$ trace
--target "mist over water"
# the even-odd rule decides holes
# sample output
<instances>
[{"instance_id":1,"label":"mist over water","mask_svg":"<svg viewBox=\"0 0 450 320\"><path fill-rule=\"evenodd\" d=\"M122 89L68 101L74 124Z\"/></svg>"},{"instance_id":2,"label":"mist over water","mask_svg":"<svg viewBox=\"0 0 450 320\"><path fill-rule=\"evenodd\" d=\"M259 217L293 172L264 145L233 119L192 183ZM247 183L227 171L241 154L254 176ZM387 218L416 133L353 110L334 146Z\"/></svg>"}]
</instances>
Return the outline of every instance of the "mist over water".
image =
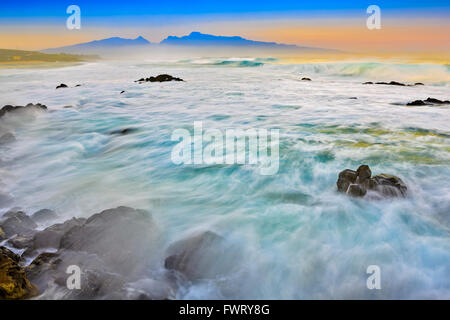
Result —
<instances>
[{"instance_id":1,"label":"mist over water","mask_svg":"<svg viewBox=\"0 0 450 320\"><path fill-rule=\"evenodd\" d=\"M0 74L0 104L22 105L39 102L48 106L49 112L7 115L0 120L0 133L11 131L17 141L0 147L0 188L14 199L12 204L0 209L0 215L16 205L29 213L44 208L55 210L63 220L73 217L88 217L97 212L120 205L149 210L163 233L155 256L163 255L166 247L183 236L199 230L211 230L224 237L230 248L226 254L211 257L202 270L210 276L179 291L176 299L226 298L247 299L335 299L450 298L450 115L448 106L406 107L407 102L428 97L449 100L449 66L370 63L277 64L275 59L229 57L137 62L100 62L58 69L2 70ZM176 142L170 141L173 130L180 128L192 130L194 121L202 121L204 129L251 128L280 129L280 162L278 174L262 176L258 167L249 165L173 165L170 154ZM361 164L369 164L374 174L387 173L399 176L408 186L407 198L374 201L350 198L336 192L337 173L346 168L355 169ZM368 290L366 269L370 265L381 266L382 290ZM183 78L184 82L149 83L137 84L134 80L164 73ZM362 85L363 81L391 81L424 82L425 86L403 87L379 85ZM137 129L127 135L115 135L110 133L125 128ZM54 90L59 83L66 83L71 88ZM228 273L217 272L223 265L231 266ZM310 77L312 81L301 81L301 77Z\"/></svg>"}]
</instances>

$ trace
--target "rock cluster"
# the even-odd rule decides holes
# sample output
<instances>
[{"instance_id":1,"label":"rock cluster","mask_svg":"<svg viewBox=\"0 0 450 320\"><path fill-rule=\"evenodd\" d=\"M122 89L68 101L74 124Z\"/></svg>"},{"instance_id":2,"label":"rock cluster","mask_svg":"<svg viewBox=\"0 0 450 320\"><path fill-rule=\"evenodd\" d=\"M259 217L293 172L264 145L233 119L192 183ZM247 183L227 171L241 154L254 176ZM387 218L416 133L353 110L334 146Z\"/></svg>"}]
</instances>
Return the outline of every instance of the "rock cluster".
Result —
<instances>
[{"instance_id":1,"label":"rock cluster","mask_svg":"<svg viewBox=\"0 0 450 320\"><path fill-rule=\"evenodd\" d=\"M383 197L401 197L406 196L407 187L401 179L395 176L386 174L380 174L372 177L372 173L368 165L361 165L356 171L347 169L340 172L337 182L337 187L338 191L354 197L364 197L368 192L372 192L376 195Z\"/></svg>"},{"instance_id":2,"label":"rock cluster","mask_svg":"<svg viewBox=\"0 0 450 320\"><path fill-rule=\"evenodd\" d=\"M138 80L134 81L137 82L141 83L144 82L159 82L178 81L183 81L183 79L171 76L172 75L165 74L161 74L155 77L152 76L148 78L142 78Z\"/></svg>"},{"instance_id":3,"label":"rock cluster","mask_svg":"<svg viewBox=\"0 0 450 320\"><path fill-rule=\"evenodd\" d=\"M35 104L30 103L25 106L19 106L5 105L0 111L0 117L2 117L7 113L11 112L15 112L25 110L32 110L30 109L37 110L47 110L47 108L46 106L39 103Z\"/></svg>"},{"instance_id":4,"label":"rock cluster","mask_svg":"<svg viewBox=\"0 0 450 320\"><path fill-rule=\"evenodd\" d=\"M407 103L407 106L420 106L431 105L435 105L450 104L450 101L448 100L444 100L444 101L437 99L428 97L427 99L423 100L417 100Z\"/></svg>"}]
</instances>

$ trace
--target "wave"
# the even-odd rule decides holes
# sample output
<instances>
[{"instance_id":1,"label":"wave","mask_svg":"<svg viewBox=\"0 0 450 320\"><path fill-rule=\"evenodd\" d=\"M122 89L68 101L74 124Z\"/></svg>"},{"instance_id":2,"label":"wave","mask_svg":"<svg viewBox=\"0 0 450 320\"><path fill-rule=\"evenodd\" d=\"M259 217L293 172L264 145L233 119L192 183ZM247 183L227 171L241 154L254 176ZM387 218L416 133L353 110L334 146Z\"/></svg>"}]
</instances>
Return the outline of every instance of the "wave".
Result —
<instances>
[{"instance_id":1,"label":"wave","mask_svg":"<svg viewBox=\"0 0 450 320\"><path fill-rule=\"evenodd\" d=\"M332 76L355 77L367 78L377 80L393 80L415 82L421 81L440 84L444 84L450 82L450 66L437 64L404 64L376 62L337 62L333 63L316 63L296 65L296 71L307 74L323 74Z\"/></svg>"},{"instance_id":2,"label":"wave","mask_svg":"<svg viewBox=\"0 0 450 320\"><path fill-rule=\"evenodd\" d=\"M272 58L267 58L208 58L194 59L182 60L177 63L181 64L195 66L214 66L235 67L255 67L262 66L267 63L274 63L278 61L276 58Z\"/></svg>"}]
</instances>

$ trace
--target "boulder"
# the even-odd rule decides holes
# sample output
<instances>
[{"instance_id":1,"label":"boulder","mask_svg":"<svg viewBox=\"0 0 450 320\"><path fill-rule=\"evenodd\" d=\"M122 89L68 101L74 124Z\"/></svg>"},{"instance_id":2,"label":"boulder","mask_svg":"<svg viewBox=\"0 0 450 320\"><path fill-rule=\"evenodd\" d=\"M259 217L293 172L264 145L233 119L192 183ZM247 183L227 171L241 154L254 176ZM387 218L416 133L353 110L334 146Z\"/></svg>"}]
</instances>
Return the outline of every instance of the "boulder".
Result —
<instances>
[{"instance_id":1,"label":"boulder","mask_svg":"<svg viewBox=\"0 0 450 320\"><path fill-rule=\"evenodd\" d=\"M306 77L304 77L300 80L305 81L311 81L311 79Z\"/></svg>"},{"instance_id":2,"label":"boulder","mask_svg":"<svg viewBox=\"0 0 450 320\"><path fill-rule=\"evenodd\" d=\"M37 295L38 293L36 286L29 281L24 270L18 263L20 258L9 250L3 247L0 247L0 300L7 299L23 299L30 298Z\"/></svg>"},{"instance_id":3,"label":"boulder","mask_svg":"<svg viewBox=\"0 0 450 320\"><path fill-rule=\"evenodd\" d=\"M190 280L197 280L208 277L208 273L206 271L207 265L209 265L212 260L221 258L222 246L223 238L216 234L210 231L206 231L180 240L172 244L167 250L167 257L165 260L165 268L169 270L175 270L179 272Z\"/></svg>"},{"instance_id":4,"label":"boulder","mask_svg":"<svg viewBox=\"0 0 450 320\"><path fill-rule=\"evenodd\" d=\"M62 84L59 85L55 88L57 89L64 88L68 88L68 86L67 85L62 83Z\"/></svg>"},{"instance_id":5,"label":"boulder","mask_svg":"<svg viewBox=\"0 0 450 320\"><path fill-rule=\"evenodd\" d=\"M368 191L374 192L382 197L405 197L407 192L407 187L401 179L393 175L381 174L372 177L370 168L366 165L362 165L355 171L347 169L339 173L337 184L337 188L339 192L342 192L354 197L362 197L366 195Z\"/></svg>"},{"instance_id":6,"label":"boulder","mask_svg":"<svg viewBox=\"0 0 450 320\"><path fill-rule=\"evenodd\" d=\"M65 250L80 251L95 255L103 261L105 267L107 266L110 271L125 275L130 275L141 272L146 269L146 263L150 253L156 246L157 228L149 212L126 207L118 207L118 208L106 210L92 216L81 226L75 226L65 233L61 240L60 246L60 250Z\"/></svg>"},{"instance_id":7,"label":"boulder","mask_svg":"<svg viewBox=\"0 0 450 320\"><path fill-rule=\"evenodd\" d=\"M142 78L138 80L134 81L139 83L144 82L158 82L177 81L183 81L183 79L171 76L172 75L165 74L161 74L155 77L152 76L148 78Z\"/></svg>"},{"instance_id":8,"label":"boulder","mask_svg":"<svg viewBox=\"0 0 450 320\"><path fill-rule=\"evenodd\" d=\"M15 112L19 111L28 110L33 110L46 111L47 109L47 107L46 106L39 103L35 104L30 103L25 106L19 106L5 105L0 111L0 117L2 117L7 113Z\"/></svg>"},{"instance_id":9,"label":"boulder","mask_svg":"<svg viewBox=\"0 0 450 320\"><path fill-rule=\"evenodd\" d=\"M7 213L8 216L6 220L2 222L0 226L8 238L14 235L26 236L30 236L35 233L34 229L38 226L31 218L21 211Z\"/></svg>"},{"instance_id":10,"label":"boulder","mask_svg":"<svg viewBox=\"0 0 450 320\"><path fill-rule=\"evenodd\" d=\"M58 217L56 213L53 211L49 209L42 209L32 214L31 217L36 223L41 223L56 219Z\"/></svg>"}]
</instances>

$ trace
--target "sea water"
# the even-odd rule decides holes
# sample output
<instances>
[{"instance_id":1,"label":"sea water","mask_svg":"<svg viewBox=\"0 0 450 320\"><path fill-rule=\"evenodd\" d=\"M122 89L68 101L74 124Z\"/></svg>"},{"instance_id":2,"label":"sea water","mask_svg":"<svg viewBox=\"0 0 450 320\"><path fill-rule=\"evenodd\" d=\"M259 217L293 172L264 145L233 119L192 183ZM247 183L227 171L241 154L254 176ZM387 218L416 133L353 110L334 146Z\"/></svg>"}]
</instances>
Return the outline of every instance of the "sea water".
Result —
<instances>
[{"instance_id":1,"label":"sea water","mask_svg":"<svg viewBox=\"0 0 450 320\"><path fill-rule=\"evenodd\" d=\"M48 112L5 117L0 120L2 132L12 132L17 140L0 147L0 190L14 199L0 213L17 206L29 213L45 208L55 210L63 220L74 216L87 217L108 208L124 205L151 211L163 233L160 256L169 244L196 231L211 230L222 236L236 252L212 258L206 267L209 275L225 263L233 268L226 276L209 278L186 286L176 294L179 299L227 298L242 299L333 299L450 298L450 106L406 106L406 102L429 97L445 100L450 98L450 71L448 66L428 64L417 65L357 62L351 63L281 64L274 59L202 59L174 61L99 62L57 69L9 69L0 71L0 105L22 105L39 102L48 106ZM258 167L247 165L175 165L170 159L175 142L171 140L172 131L181 128L192 130L195 121L201 121L206 129L279 129L279 171L273 175L261 175ZM356 169L360 164L368 164L374 172L398 175L408 186L407 198L378 200L354 199L336 192L337 173L346 168ZM369 265L378 265L381 271L381 290L369 290L366 285ZM185 82L137 83L133 80L163 73L181 77ZM424 82L425 86L362 85L366 81ZM110 133L125 128L136 129L126 136ZM66 83L70 88L54 90L59 83ZM313 81L300 81L307 76Z\"/></svg>"}]
</instances>

